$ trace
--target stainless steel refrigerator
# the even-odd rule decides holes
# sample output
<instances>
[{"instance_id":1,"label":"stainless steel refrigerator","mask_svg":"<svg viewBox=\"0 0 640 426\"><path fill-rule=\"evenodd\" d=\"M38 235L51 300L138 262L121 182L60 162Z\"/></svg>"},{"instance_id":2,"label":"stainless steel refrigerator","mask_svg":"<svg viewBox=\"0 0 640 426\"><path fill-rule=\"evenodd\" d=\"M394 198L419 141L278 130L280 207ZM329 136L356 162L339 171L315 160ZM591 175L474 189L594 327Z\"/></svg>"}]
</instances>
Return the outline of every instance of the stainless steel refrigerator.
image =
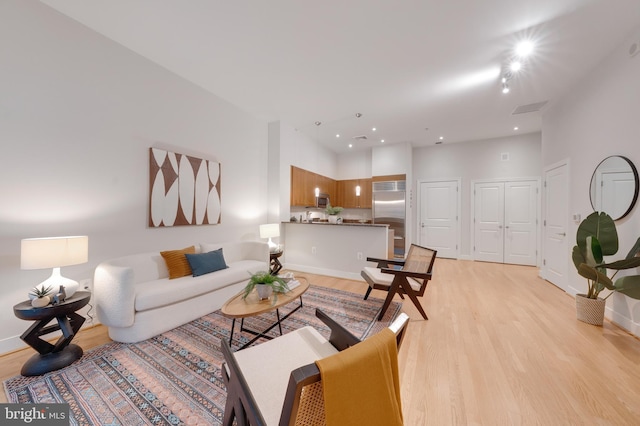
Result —
<instances>
[{"instance_id":1,"label":"stainless steel refrigerator","mask_svg":"<svg viewBox=\"0 0 640 426\"><path fill-rule=\"evenodd\" d=\"M400 258L404 258L405 252L405 235L406 201L406 181L384 181L380 182L373 182L373 204L372 213L373 223L378 224L388 224L390 229L394 230L394 257Z\"/></svg>"}]
</instances>

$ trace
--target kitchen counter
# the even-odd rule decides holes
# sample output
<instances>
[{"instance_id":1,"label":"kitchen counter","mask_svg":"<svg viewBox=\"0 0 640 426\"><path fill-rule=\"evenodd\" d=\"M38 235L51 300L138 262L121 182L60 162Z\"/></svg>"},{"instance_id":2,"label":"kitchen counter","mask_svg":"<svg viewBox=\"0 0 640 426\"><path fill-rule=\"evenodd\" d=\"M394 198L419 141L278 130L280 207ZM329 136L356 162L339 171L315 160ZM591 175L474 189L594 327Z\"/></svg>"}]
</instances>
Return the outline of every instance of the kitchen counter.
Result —
<instances>
[{"instance_id":1,"label":"kitchen counter","mask_svg":"<svg viewBox=\"0 0 640 426\"><path fill-rule=\"evenodd\" d=\"M286 268L298 271L339 277L356 280L362 280L360 273L364 266L374 266L371 262L366 261L367 257L387 258L389 251L389 227L385 224L356 223L333 224L326 222L282 222L282 233L280 242L284 245L284 249L282 262Z\"/></svg>"},{"instance_id":2,"label":"kitchen counter","mask_svg":"<svg viewBox=\"0 0 640 426\"><path fill-rule=\"evenodd\" d=\"M318 221L314 222L282 222L287 224L306 225L320 225L343 226L353 226L376 227L387 227L390 225L386 224L361 223L354 222L350 222L339 224L334 224L327 222L323 222Z\"/></svg>"}]
</instances>

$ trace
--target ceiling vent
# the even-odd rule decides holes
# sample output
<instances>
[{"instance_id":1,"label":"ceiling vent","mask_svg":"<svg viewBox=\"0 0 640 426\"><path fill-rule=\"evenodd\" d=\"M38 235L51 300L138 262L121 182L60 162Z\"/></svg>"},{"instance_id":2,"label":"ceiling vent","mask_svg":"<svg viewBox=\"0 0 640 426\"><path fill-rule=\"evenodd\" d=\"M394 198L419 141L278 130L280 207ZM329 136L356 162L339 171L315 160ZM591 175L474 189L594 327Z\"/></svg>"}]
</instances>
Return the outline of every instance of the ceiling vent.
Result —
<instances>
[{"instance_id":1,"label":"ceiling vent","mask_svg":"<svg viewBox=\"0 0 640 426\"><path fill-rule=\"evenodd\" d=\"M355 136L351 139L359 141L364 141L368 140L367 136L365 135L358 135L360 136Z\"/></svg>"},{"instance_id":2,"label":"ceiling vent","mask_svg":"<svg viewBox=\"0 0 640 426\"><path fill-rule=\"evenodd\" d=\"M512 113L512 115L514 115L535 112L540 111L547 103L549 101L544 101L540 102L530 104L524 105L523 105L516 107Z\"/></svg>"}]
</instances>

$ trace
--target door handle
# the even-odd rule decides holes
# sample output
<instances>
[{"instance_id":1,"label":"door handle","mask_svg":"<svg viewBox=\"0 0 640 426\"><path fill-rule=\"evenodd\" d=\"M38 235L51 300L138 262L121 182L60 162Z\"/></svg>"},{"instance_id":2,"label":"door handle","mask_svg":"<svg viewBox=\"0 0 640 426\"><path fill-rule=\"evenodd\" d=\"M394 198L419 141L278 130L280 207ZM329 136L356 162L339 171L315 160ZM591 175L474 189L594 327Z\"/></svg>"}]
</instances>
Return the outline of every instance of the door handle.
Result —
<instances>
[{"instance_id":1,"label":"door handle","mask_svg":"<svg viewBox=\"0 0 640 426\"><path fill-rule=\"evenodd\" d=\"M499 225L498 228L501 229L504 227L501 225Z\"/></svg>"},{"instance_id":2,"label":"door handle","mask_svg":"<svg viewBox=\"0 0 640 426\"><path fill-rule=\"evenodd\" d=\"M506 229L510 229L509 228L508 224L507 226L505 226Z\"/></svg>"},{"instance_id":3,"label":"door handle","mask_svg":"<svg viewBox=\"0 0 640 426\"><path fill-rule=\"evenodd\" d=\"M556 233L556 235L563 236L563 237L566 236L566 233L564 232L560 233Z\"/></svg>"}]
</instances>

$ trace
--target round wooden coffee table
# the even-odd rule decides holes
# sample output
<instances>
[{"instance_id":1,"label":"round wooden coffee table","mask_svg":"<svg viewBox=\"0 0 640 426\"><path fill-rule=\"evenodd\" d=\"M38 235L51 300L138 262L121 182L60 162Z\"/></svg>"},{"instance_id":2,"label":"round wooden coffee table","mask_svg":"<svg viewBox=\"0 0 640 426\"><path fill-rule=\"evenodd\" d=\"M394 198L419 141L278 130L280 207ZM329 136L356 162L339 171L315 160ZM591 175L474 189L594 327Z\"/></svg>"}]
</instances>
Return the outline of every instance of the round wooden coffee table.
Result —
<instances>
[{"instance_id":1,"label":"round wooden coffee table","mask_svg":"<svg viewBox=\"0 0 640 426\"><path fill-rule=\"evenodd\" d=\"M241 292L227 301L221 308L221 312L226 316L233 319L229 341L231 347L235 327L236 319L241 318L240 331L249 333L256 336L237 350L239 350L249 346L261 337L268 339L273 338L265 334L274 329L277 325L282 336L282 331L281 322L298 310L303 307L302 296L309 288L309 283L304 277L302 281L293 280L299 283L292 289L285 293L278 293L276 303L273 302L273 296L265 300L259 300L256 290L252 291L244 300L242 297L244 292ZM277 321L263 331L256 331L244 327L244 318L251 317L276 310ZM293 301L299 297L300 304L281 318L279 308Z\"/></svg>"}]
</instances>

